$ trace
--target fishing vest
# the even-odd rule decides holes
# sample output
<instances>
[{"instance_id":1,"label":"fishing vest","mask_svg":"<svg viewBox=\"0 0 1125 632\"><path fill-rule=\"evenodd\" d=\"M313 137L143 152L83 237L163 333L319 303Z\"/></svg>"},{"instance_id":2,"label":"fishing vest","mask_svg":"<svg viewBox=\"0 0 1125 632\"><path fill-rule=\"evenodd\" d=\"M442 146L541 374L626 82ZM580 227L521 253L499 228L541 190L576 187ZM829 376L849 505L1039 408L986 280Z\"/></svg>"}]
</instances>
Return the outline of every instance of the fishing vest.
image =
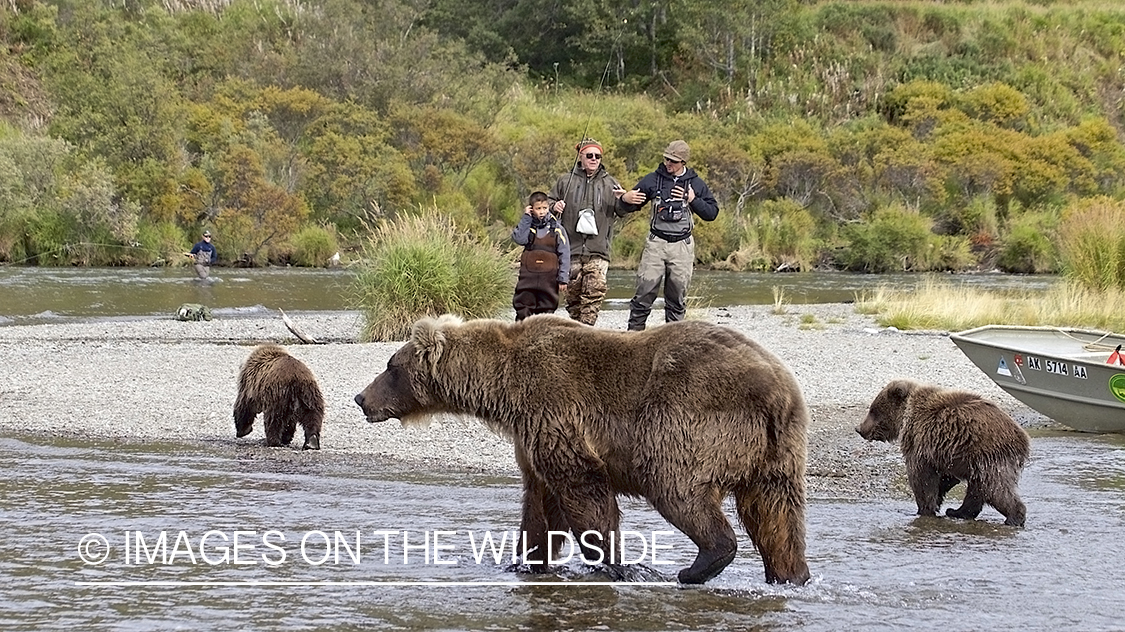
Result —
<instances>
[{"instance_id":1,"label":"fishing vest","mask_svg":"<svg viewBox=\"0 0 1125 632\"><path fill-rule=\"evenodd\" d=\"M672 198L670 191L678 184L684 187L689 186L691 178L687 177L673 178L667 192L665 192L663 178L659 188L660 196L652 201L653 209L650 230L652 234L670 243L675 243L686 239L691 236L694 223L691 210L685 198Z\"/></svg>"}]
</instances>

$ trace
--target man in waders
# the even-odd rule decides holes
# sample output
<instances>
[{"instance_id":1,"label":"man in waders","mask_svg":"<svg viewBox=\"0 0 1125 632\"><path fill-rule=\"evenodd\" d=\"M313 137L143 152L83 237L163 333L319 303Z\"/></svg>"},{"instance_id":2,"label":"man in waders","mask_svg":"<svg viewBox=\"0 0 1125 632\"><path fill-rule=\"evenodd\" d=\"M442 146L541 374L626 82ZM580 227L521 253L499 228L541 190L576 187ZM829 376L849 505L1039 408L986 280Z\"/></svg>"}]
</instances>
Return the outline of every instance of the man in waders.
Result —
<instances>
[{"instance_id":1,"label":"man in waders","mask_svg":"<svg viewBox=\"0 0 1125 632\"><path fill-rule=\"evenodd\" d=\"M205 231L202 236L202 240L194 245L191 250L187 255L194 258L194 268L197 275L200 280L208 280L211 265L217 262L217 251L211 241L212 236L210 231Z\"/></svg>"}]
</instances>

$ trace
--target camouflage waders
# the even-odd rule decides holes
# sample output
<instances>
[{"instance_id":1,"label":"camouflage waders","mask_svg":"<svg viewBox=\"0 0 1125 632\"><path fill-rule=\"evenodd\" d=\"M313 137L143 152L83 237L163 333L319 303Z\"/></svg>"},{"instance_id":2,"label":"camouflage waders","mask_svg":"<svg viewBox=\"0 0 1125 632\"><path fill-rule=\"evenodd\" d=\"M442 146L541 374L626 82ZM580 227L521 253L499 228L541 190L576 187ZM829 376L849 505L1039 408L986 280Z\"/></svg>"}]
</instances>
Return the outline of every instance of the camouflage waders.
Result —
<instances>
[{"instance_id":1,"label":"camouflage waders","mask_svg":"<svg viewBox=\"0 0 1125 632\"><path fill-rule=\"evenodd\" d=\"M570 280L566 291L567 311L572 319L591 326L596 323L602 302L607 292L607 273L609 262L599 257L583 255L571 258Z\"/></svg>"}]
</instances>

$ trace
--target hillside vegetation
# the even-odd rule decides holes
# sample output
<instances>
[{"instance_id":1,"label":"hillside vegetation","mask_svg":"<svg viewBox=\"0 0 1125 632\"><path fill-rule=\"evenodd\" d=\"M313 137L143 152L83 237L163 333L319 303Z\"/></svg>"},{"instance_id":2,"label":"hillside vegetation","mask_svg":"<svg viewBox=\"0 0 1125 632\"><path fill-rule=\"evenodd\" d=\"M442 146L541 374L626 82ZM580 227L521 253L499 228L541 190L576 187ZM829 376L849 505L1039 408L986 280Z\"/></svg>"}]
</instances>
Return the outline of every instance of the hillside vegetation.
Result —
<instances>
[{"instance_id":1,"label":"hillside vegetation","mask_svg":"<svg viewBox=\"0 0 1125 632\"><path fill-rule=\"evenodd\" d=\"M337 249L356 252L378 222L434 209L461 228L502 245L531 191L545 188L574 163L573 145L585 134L602 142L610 172L630 184L655 166L667 141L683 137L692 145L692 162L720 199L720 219L699 228L699 264L731 269L963 270L984 267L1031 273L1069 269L1070 223L1121 222L1112 234L1125 234L1125 8L1111 1L959 2L837 1L535 0L174 0L10 1L0 12L0 262L48 265L133 265L176 260L204 227L212 230L226 262L320 264ZM648 227L643 212L624 220L615 242L615 265L635 262Z\"/></svg>"}]
</instances>

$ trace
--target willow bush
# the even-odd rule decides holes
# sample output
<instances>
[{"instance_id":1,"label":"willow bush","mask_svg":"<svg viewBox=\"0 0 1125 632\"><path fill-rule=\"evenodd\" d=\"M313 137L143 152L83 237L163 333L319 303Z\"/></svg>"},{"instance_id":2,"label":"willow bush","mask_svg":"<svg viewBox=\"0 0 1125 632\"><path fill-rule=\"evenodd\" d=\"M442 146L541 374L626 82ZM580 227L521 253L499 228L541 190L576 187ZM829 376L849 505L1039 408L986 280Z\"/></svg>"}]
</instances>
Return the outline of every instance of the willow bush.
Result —
<instances>
[{"instance_id":1,"label":"willow bush","mask_svg":"<svg viewBox=\"0 0 1125 632\"><path fill-rule=\"evenodd\" d=\"M403 216L380 223L374 230L365 247L363 259L351 287L353 302L364 318L362 338L367 341L405 340L409 335L413 323L421 317L452 313L467 319L495 317L511 302L514 285L514 274L511 256L494 245L461 230L434 208L418 216Z\"/></svg>"},{"instance_id":2,"label":"willow bush","mask_svg":"<svg viewBox=\"0 0 1125 632\"><path fill-rule=\"evenodd\" d=\"M1055 248L1050 239L1050 235L1054 230L1058 220L1055 214L1045 212L1029 213L1013 218L1009 224L1007 236L1003 241L997 263L998 268L1006 272L1028 274L1055 272L1057 268L1057 256Z\"/></svg>"},{"instance_id":3,"label":"willow bush","mask_svg":"<svg viewBox=\"0 0 1125 632\"><path fill-rule=\"evenodd\" d=\"M866 222L846 226L842 233L849 243L842 258L848 270L878 273L912 271L924 271L929 269L928 262L931 256L929 249L933 245L932 220L913 211L899 206L892 206L877 209Z\"/></svg>"}]
</instances>

